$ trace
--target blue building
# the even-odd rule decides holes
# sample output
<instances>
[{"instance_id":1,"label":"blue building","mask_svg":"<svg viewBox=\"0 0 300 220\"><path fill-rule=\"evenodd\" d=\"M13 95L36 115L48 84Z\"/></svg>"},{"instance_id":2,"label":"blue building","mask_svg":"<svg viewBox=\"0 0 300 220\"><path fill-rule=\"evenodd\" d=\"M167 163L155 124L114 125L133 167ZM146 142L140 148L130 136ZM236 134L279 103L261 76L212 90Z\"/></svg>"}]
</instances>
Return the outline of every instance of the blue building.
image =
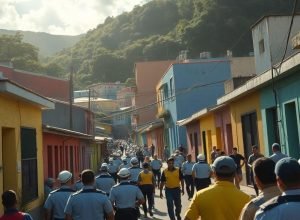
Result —
<instances>
[{"instance_id":1,"label":"blue building","mask_svg":"<svg viewBox=\"0 0 300 220\"><path fill-rule=\"evenodd\" d=\"M158 117L164 119L164 144L170 146L170 150L172 151L182 145L184 148L187 144L185 127L180 127L175 123L206 107L215 105L217 98L224 94L224 81L228 80L231 77L230 58L210 58L212 59L190 60L187 62L173 64L162 77L156 88L157 92L158 106Z\"/></svg>"}]
</instances>

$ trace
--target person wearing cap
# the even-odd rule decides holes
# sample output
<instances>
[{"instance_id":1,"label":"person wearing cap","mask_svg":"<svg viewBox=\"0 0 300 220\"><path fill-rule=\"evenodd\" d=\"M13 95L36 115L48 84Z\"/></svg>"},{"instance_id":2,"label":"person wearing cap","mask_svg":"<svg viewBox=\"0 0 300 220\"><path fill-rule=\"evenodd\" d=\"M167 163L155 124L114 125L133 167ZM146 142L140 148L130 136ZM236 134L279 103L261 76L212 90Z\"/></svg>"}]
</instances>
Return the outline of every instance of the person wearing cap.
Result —
<instances>
[{"instance_id":1,"label":"person wearing cap","mask_svg":"<svg viewBox=\"0 0 300 220\"><path fill-rule=\"evenodd\" d=\"M108 171L111 176L113 177L115 182L117 182L117 174L119 166L115 163L114 164L114 160L113 159L109 159L108 167Z\"/></svg>"},{"instance_id":2,"label":"person wearing cap","mask_svg":"<svg viewBox=\"0 0 300 220\"><path fill-rule=\"evenodd\" d=\"M290 220L299 219L300 199L300 166L296 159L289 157L287 157L282 159L277 162L275 168L275 172L277 180L277 185L282 193L281 195L271 199L261 205L259 210L255 213L255 220L267 220L271 219L273 220L286 219Z\"/></svg>"},{"instance_id":3,"label":"person wearing cap","mask_svg":"<svg viewBox=\"0 0 300 220\"><path fill-rule=\"evenodd\" d=\"M134 156L131 160L131 165L133 166L129 168L130 175L130 179L131 183L136 185L138 181L138 177L139 173L144 169L140 168L138 159L135 157Z\"/></svg>"},{"instance_id":4,"label":"person wearing cap","mask_svg":"<svg viewBox=\"0 0 300 220\"><path fill-rule=\"evenodd\" d=\"M8 191L3 192L2 197L2 203L4 207L4 213L0 218L0 220L14 220L18 219L23 220L33 220L30 214L19 211L18 212L17 205L17 197L15 191L11 190L6 190Z\"/></svg>"},{"instance_id":5,"label":"person wearing cap","mask_svg":"<svg viewBox=\"0 0 300 220\"><path fill-rule=\"evenodd\" d=\"M281 152L281 148L279 144L277 143L273 143L272 146L272 150L273 154L269 157L276 163L281 159L287 157L289 157Z\"/></svg>"},{"instance_id":6,"label":"person wearing cap","mask_svg":"<svg viewBox=\"0 0 300 220\"><path fill-rule=\"evenodd\" d=\"M275 162L269 158L268 158L263 157L258 159L253 163L253 167L254 177L258 187L261 191L262 193L257 197L251 200L250 202L245 205L240 215L240 220L253 220L254 217L256 212L263 203L276 196L280 195L280 192L276 184L276 176L274 172L275 166Z\"/></svg>"},{"instance_id":7,"label":"person wearing cap","mask_svg":"<svg viewBox=\"0 0 300 220\"><path fill-rule=\"evenodd\" d=\"M180 191L184 196L184 182L182 173L180 169L175 167L174 166L174 158L170 157L167 161L168 168L167 166L167 168L163 170L161 177L160 192L160 197L162 200L163 196L162 191L165 186L165 194L167 202L168 214L171 220L175 220L175 216L176 213L176 216L177 220L181 220L181 198ZM175 213L174 215L174 204L175 206Z\"/></svg>"},{"instance_id":8,"label":"person wearing cap","mask_svg":"<svg viewBox=\"0 0 300 220\"><path fill-rule=\"evenodd\" d=\"M184 155L183 157L182 153L178 150L175 151L174 160L174 167L181 169L182 165L185 160Z\"/></svg>"},{"instance_id":9,"label":"person wearing cap","mask_svg":"<svg viewBox=\"0 0 300 220\"><path fill-rule=\"evenodd\" d=\"M149 171L150 166L149 163L145 162L143 164L143 168L144 170L139 173L138 180L138 185L142 192L145 199L146 200L148 201L148 205L149 211L150 216L153 216L152 208L153 206L153 194L155 191L155 179L153 174L152 171ZM143 206L144 214L147 219L147 205L145 201L143 204Z\"/></svg>"},{"instance_id":10,"label":"person wearing cap","mask_svg":"<svg viewBox=\"0 0 300 220\"><path fill-rule=\"evenodd\" d=\"M119 170L123 168L130 168L131 167L130 163L131 162L127 163L127 159L125 158L121 161L123 161L123 164L120 165Z\"/></svg>"},{"instance_id":11,"label":"person wearing cap","mask_svg":"<svg viewBox=\"0 0 300 220\"><path fill-rule=\"evenodd\" d=\"M95 183L96 181L96 188L103 191L109 196L110 191L113 185L114 187L115 183L115 182L113 178L108 172L108 168L107 163L103 163L101 166L100 170L99 168L100 173L96 178Z\"/></svg>"},{"instance_id":12,"label":"person wearing cap","mask_svg":"<svg viewBox=\"0 0 300 220\"><path fill-rule=\"evenodd\" d=\"M245 158L245 157L238 153L238 149L235 147L234 147L230 156L235 162L237 167L234 182L237 188L240 189L240 183L242 180L242 168L245 164L247 162Z\"/></svg>"},{"instance_id":13,"label":"person wearing cap","mask_svg":"<svg viewBox=\"0 0 300 220\"><path fill-rule=\"evenodd\" d=\"M137 205L143 204L145 202L144 197L140 189L136 186L130 183L129 179L130 175L130 173L128 169L127 168L123 168L118 172L118 176L120 180L120 183L112 187L109 198L112 204L115 206L116 210L115 216L115 220L137 220L138 218L138 212L136 206Z\"/></svg>"},{"instance_id":14,"label":"person wearing cap","mask_svg":"<svg viewBox=\"0 0 300 220\"><path fill-rule=\"evenodd\" d=\"M253 172L252 165L256 159L260 158L265 156L263 155L259 152L259 149L257 145L253 145L252 148L252 154L249 156L248 161L248 165L250 168L250 178L256 194L258 197L259 193L258 188L256 182L255 183Z\"/></svg>"},{"instance_id":15,"label":"person wearing cap","mask_svg":"<svg viewBox=\"0 0 300 220\"><path fill-rule=\"evenodd\" d=\"M65 207L64 211L66 216L65 217L66 220L83 220L92 219L103 220L105 216L109 220L114 220L114 214L112 205L107 197L105 192L96 189L94 185L95 185L95 176L93 170L84 170L81 175L84 186L81 190L74 193L70 196Z\"/></svg>"},{"instance_id":16,"label":"person wearing cap","mask_svg":"<svg viewBox=\"0 0 300 220\"><path fill-rule=\"evenodd\" d=\"M44 196L45 200L47 199L50 192L54 190L53 189L55 181L53 178L47 178L44 185Z\"/></svg>"},{"instance_id":17,"label":"person wearing cap","mask_svg":"<svg viewBox=\"0 0 300 220\"><path fill-rule=\"evenodd\" d=\"M195 188L194 184L194 180L192 174L192 169L195 163L191 161L192 157L191 154L188 154L187 157L187 161L184 162L182 166L182 172L185 183L186 189L188 195L188 199L191 199L193 197L194 193L194 188Z\"/></svg>"},{"instance_id":18,"label":"person wearing cap","mask_svg":"<svg viewBox=\"0 0 300 220\"><path fill-rule=\"evenodd\" d=\"M236 169L236 165L233 159L228 156L221 156L216 158L212 166L213 172L216 179L215 183L211 186L205 189L199 190L193 198L185 214L185 220L191 220L198 219L199 217L203 220L231 220L238 219L241 211L245 204L250 201L250 196L236 188L233 182L234 180Z\"/></svg>"},{"instance_id":19,"label":"person wearing cap","mask_svg":"<svg viewBox=\"0 0 300 220\"><path fill-rule=\"evenodd\" d=\"M75 182L74 187L76 191L81 190L83 188L83 184L81 180L81 172L78 177L80 178Z\"/></svg>"},{"instance_id":20,"label":"person wearing cap","mask_svg":"<svg viewBox=\"0 0 300 220\"><path fill-rule=\"evenodd\" d=\"M52 220L52 219L56 220L60 220L65 219L64 209L70 195L76 191L72 188L72 182L71 184L72 178L72 173L66 170L62 170L58 175L58 179L60 183L60 188L51 192L50 193L44 205L45 211L45 219L48 220Z\"/></svg>"},{"instance_id":21,"label":"person wearing cap","mask_svg":"<svg viewBox=\"0 0 300 220\"><path fill-rule=\"evenodd\" d=\"M158 186L159 188L160 181L161 171L162 165L162 161L159 159L158 158L156 154L155 154L153 159L150 163L151 168L155 178L157 188Z\"/></svg>"},{"instance_id":22,"label":"person wearing cap","mask_svg":"<svg viewBox=\"0 0 300 220\"><path fill-rule=\"evenodd\" d=\"M211 180L212 172L211 167L207 164L205 156L206 155L200 154L197 156L198 162L193 165L192 170L192 176L194 180L196 189L198 191L207 187L211 184Z\"/></svg>"}]
</instances>

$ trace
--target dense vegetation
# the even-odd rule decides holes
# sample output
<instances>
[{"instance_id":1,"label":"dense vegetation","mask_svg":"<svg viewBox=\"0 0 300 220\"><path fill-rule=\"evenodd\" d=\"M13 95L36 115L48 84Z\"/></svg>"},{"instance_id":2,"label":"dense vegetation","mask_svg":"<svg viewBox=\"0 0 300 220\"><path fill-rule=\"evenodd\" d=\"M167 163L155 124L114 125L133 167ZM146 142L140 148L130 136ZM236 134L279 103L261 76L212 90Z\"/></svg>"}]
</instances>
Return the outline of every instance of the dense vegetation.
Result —
<instances>
[{"instance_id":1,"label":"dense vegetation","mask_svg":"<svg viewBox=\"0 0 300 220\"><path fill-rule=\"evenodd\" d=\"M293 0L179 0L154 0L142 6L136 6L131 12L122 14L114 18L109 16L103 24L98 25L94 30L90 30L77 44L68 49L64 49L48 61L48 65L61 66L67 74L71 65L75 72L75 84L77 88L96 82L119 81L124 81L133 75L134 62L147 60L176 59L180 50L188 50L188 58L198 58L201 51L210 51L215 56L225 55L228 49L232 50L234 56L245 56L252 50L251 25L262 16L266 14L290 14L292 10Z\"/></svg>"}]
</instances>

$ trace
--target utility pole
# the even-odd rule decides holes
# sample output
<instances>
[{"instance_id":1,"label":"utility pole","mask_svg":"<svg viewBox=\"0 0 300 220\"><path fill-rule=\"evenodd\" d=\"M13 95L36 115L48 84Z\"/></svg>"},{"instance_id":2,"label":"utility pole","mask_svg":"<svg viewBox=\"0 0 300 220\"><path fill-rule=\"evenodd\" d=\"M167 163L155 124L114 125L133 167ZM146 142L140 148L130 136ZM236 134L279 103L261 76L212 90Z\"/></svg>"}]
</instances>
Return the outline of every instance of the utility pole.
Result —
<instances>
[{"instance_id":1,"label":"utility pole","mask_svg":"<svg viewBox=\"0 0 300 220\"><path fill-rule=\"evenodd\" d=\"M73 63L73 59L72 59L70 68L70 72L69 87L69 110L70 110L69 115L69 119L70 125L69 123L70 130L73 130L73 74L74 70Z\"/></svg>"}]
</instances>

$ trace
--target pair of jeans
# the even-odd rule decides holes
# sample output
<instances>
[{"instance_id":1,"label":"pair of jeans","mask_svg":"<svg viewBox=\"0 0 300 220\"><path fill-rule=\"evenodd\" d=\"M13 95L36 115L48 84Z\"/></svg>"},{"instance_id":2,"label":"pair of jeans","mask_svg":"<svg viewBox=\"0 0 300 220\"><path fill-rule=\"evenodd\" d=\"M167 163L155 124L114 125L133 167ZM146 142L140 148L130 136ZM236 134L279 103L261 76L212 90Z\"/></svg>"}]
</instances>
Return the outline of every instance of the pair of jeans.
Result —
<instances>
[{"instance_id":1,"label":"pair of jeans","mask_svg":"<svg viewBox=\"0 0 300 220\"><path fill-rule=\"evenodd\" d=\"M149 213L152 212L153 202L153 196L154 186L151 184L148 184L144 185L140 185L139 187L143 194L145 199L145 203L143 203L143 209L146 216L147 214L147 206L146 201L148 201L148 205Z\"/></svg>"},{"instance_id":2,"label":"pair of jeans","mask_svg":"<svg viewBox=\"0 0 300 220\"><path fill-rule=\"evenodd\" d=\"M154 175L155 180L158 187L160 184L160 182L161 172L159 168L158 170L152 169L152 171Z\"/></svg>"},{"instance_id":3,"label":"pair of jeans","mask_svg":"<svg viewBox=\"0 0 300 220\"><path fill-rule=\"evenodd\" d=\"M175 206L175 212L177 219L181 219L180 216L182 206L181 205L181 191L179 187L177 188L165 188L165 194L167 202L168 214L171 220L175 220L174 209L174 204Z\"/></svg>"},{"instance_id":4,"label":"pair of jeans","mask_svg":"<svg viewBox=\"0 0 300 220\"><path fill-rule=\"evenodd\" d=\"M194 194L194 181L192 175L185 175L184 177L186 188L187 193L189 198L192 198Z\"/></svg>"}]
</instances>

